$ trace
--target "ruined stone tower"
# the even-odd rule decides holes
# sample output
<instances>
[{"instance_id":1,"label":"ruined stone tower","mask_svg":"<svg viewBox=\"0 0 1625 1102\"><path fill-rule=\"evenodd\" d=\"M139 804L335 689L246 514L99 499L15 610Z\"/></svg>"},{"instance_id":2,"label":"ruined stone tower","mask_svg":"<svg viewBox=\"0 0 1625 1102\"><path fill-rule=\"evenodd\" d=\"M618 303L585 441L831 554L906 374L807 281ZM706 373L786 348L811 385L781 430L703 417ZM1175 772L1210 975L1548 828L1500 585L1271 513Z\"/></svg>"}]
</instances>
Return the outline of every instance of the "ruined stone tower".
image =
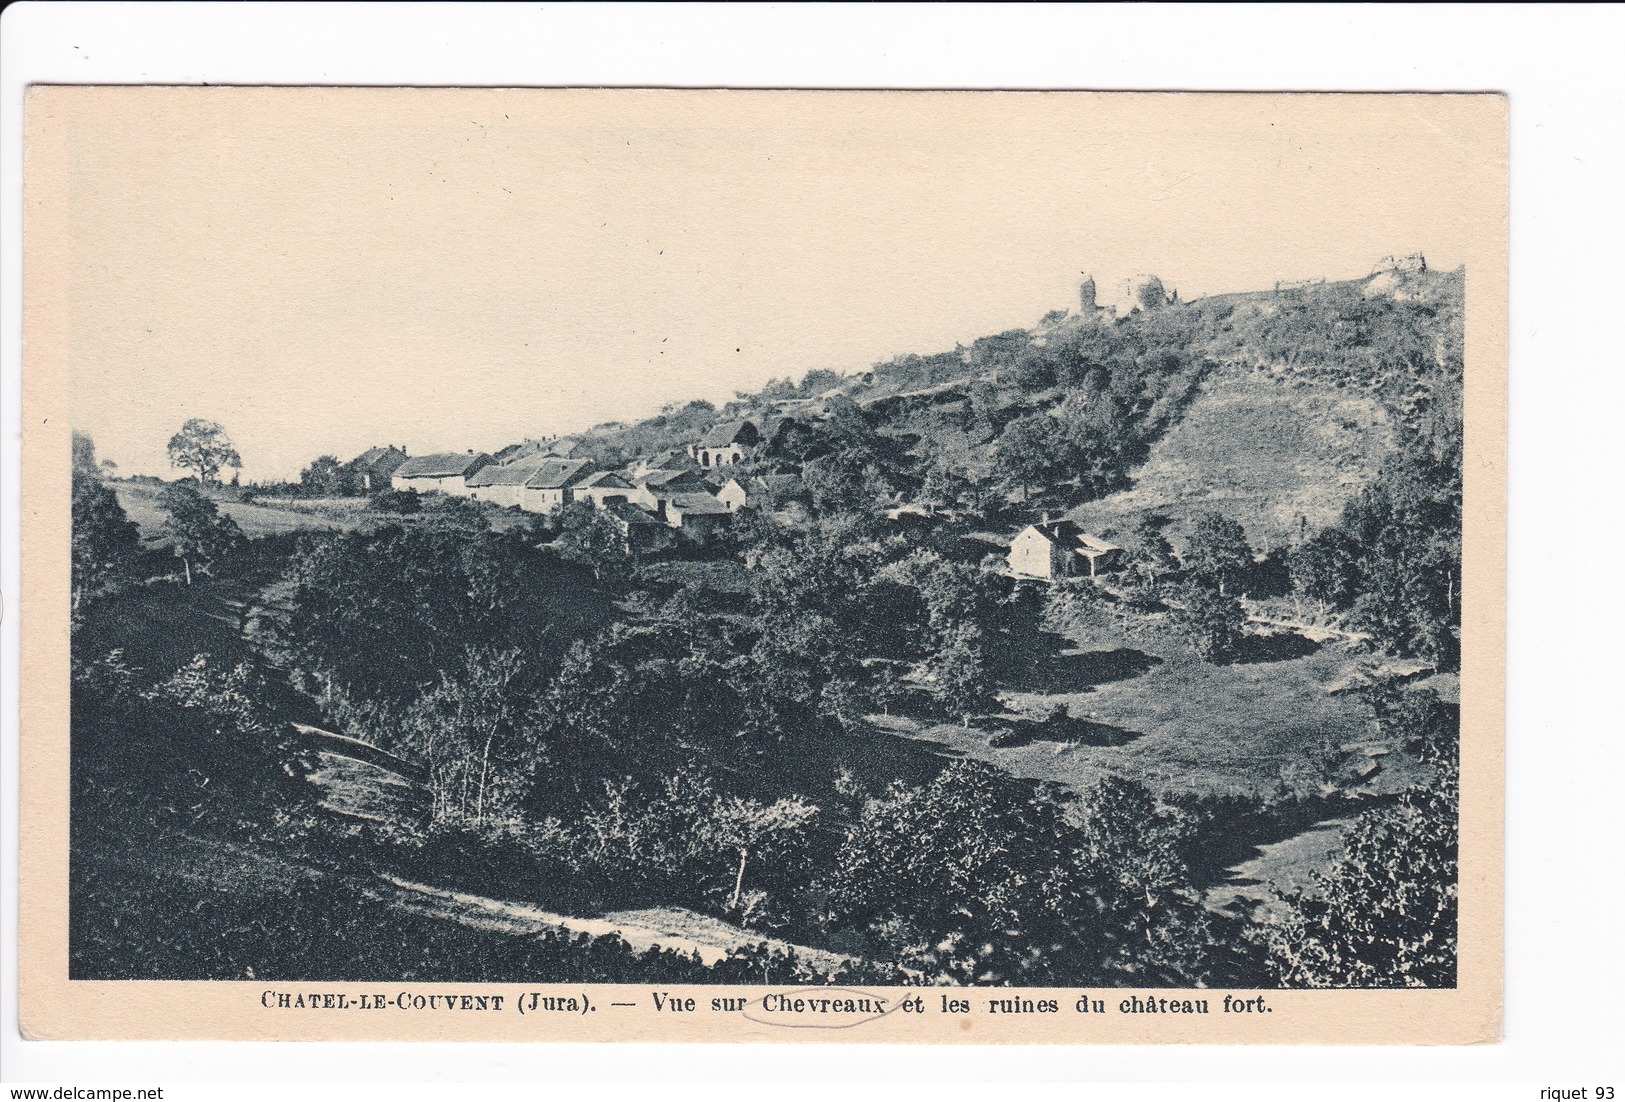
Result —
<instances>
[{"instance_id":1,"label":"ruined stone tower","mask_svg":"<svg viewBox=\"0 0 1625 1102\"><path fill-rule=\"evenodd\" d=\"M1097 299L1097 288L1093 275L1085 274L1080 286L1079 294L1080 304L1080 312L1086 316L1092 315L1098 310Z\"/></svg>"}]
</instances>

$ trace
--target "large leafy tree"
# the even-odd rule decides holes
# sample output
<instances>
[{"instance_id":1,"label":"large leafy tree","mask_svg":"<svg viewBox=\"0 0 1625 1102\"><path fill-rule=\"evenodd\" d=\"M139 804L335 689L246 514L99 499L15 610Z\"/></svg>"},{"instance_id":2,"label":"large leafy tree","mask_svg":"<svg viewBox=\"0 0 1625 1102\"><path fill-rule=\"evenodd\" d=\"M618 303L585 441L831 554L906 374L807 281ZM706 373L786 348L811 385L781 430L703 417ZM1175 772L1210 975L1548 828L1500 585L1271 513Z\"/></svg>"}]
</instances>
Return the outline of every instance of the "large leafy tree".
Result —
<instances>
[{"instance_id":1,"label":"large leafy tree","mask_svg":"<svg viewBox=\"0 0 1625 1102\"><path fill-rule=\"evenodd\" d=\"M168 453L172 467L194 472L200 481L205 484L217 481L220 470L229 467L235 468L242 466L240 455L220 424L206 419L194 418L186 421L180 430L169 440Z\"/></svg>"},{"instance_id":2,"label":"large leafy tree","mask_svg":"<svg viewBox=\"0 0 1625 1102\"><path fill-rule=\"evenodd\" d=\"M1178 588L1169 601L1175 621L1182 629L1190 646L1203 661L1216 663L1234 658L1245 631L1246 617L1236 597L1221 594L1200 584L1190 584Z\"/></svg>"},{"instance_id":3,"label":"large leafy tree","mask_svg":"<svg viewBox=\"0 0 1625 1102\"><path fill-rule=\"evenodd\" d=\"M1163 531L1166 521L1159 516L1149 514L1140 516L1133 528L1122 539L1130 561L1130 568L1143 584L1154 584L1178 569L1179 563Z\"/></svg>"},{"instance_id":4,"label":"large leafy tree","mask_svg":"<svg viewBox=\"0 0 1625 1102\"><path fill-rule=\"evenodd\" d=\"M92 473L75 468L72 482L72 607L77 611L85 598L107 591L129 576L139 553L139 537L136 525L129 520L114 491Z\"/></svg>"},{"instance_id":5,"label":"large leafy tree","mask_svg":"<svg viewBox=\"0 0 1625 1102\"><path fill-rule=\"evenodd\" d=\"M317 458L307 467L301 471L300 479L303 492L310 497L324 497L358 493L360 489L359 475L331 455L324 455Z\"/></svg>"},{"instance_id":6,"label":"large leafy tree","mask_svg":"<svg viewBox=\"0 0 1625 1102\"><path fill-rule=\"evenodd\" d=\"M409 524L307 537L290 561L281 586L287 613L276 629L287 663L318 695L397 710L418 697L447 673L461 669L467 648L519 649L548 675L569 643L600 626L607 603L580 571L538 550L524 532L497 533L428 511Z\"/></svg>"},{"instance_id":7,"label":"large leafy tree","mask_svg":"<svg viewBox=\"0 0 1625 1102\"><path fill-rule=\"evenodd\" d=\"M215 565L243 541L244 536L236 521L220 512L215 502L187 481L168 484L159 497L159 505L167 514L164 531L171 541L174 555L182 560L187 585L192 585L194 565L201 573L210 573Z\"/></svg>"},{"instance_id":8,"label":"large leafy tree","mask_svg":"<svg viewBox=\"0 0 1625 1102\"><path fill-rule=\"evenodd\" d=\"M1244 529L1239 523L1216 512L1207 512L1198 518L1190 534L1184 564L1192 579L1215 590L1221 595L1233 595L1243 586L1254 564L1253 553Z\"/></svg>"},{"instance_id":9,"label":"large leafy tree","mask_svg":"<svg viewBox=\"0 0 1625 1102\"><path fill-rule=\"evenodd\" d=\"M559 512L557 549L563 557L588 567L601 584L620 585L628 579L635 557L630 537L605 510L598 509L586 502L572 502Z\"/></svg>"},{"instance_id":10,"label":"large leafy tree","mask_svg":"<svg viewBox=\"0 0 1625 1102\"><path fill-rule=\"evenodd\" d=\"M1013 488L1020 488L1024 499L1029 496L1033 486L1042 484L1053 474L1062 448L1056 421L1046 414L1037 413L1015 418L1009 423L999 437L995 446L996 467L1003 481Z\"/></svg>"},{"instance_id":11,"label":"large leafy tree","mask_svg":"<svg viewBox=\"0 0 1625 1102\"><path fill-rule=\"evenodd\" d=\"M865 805L841 844L827 888L834 920L862 928L890 949L903 964L955 982L1052 984L1197 982L1201 977L1206 922L1180 853L1180 831L1142 787L1115 779L1083 792L1074 804L988 764L965 761L951 765L929 784L917 788L898 784Z\"/></svg>"},{"instance_id":12,"label":"large leafy tree","mask_svg":"<svg viewBox=\"0 0 1625 1102\"><path fill-rule=\"evenodd\" d=\"M83 471L93 474L99 473L96 456L96 450L93 438L86 433L74 429L71 435L71 445L72 467L75 472Z\"/></svg>"}]
</instances>

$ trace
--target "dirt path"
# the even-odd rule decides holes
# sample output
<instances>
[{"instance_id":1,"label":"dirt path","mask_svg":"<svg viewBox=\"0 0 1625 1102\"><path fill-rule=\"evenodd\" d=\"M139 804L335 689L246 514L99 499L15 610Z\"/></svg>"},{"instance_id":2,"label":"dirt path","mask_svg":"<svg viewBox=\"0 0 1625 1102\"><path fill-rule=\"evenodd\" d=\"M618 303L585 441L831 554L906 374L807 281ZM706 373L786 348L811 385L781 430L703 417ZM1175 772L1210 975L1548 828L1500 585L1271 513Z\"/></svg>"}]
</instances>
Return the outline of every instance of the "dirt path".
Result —
<instances>
[{"instance_id":1,"label":"dirt path","mask_svg":"<svg viewBox=\"0 0 1625 1102\"><path fill-rule=\"evenodd\" d=\"M833 970L849 960L836 954L772 939L681 907L659 907L609 913L596 918L561 915L530 904L501 900L428 886L385 874L380 879L395 889L385 897L397 906L436 918L455 921L480 930L518 936L563 930L596 937L617 936L640 952L661 949L698 957L707 966L715 965L733 951L765 942L769 948L792 953L816 966Z\"/></svg>"}]
</instances>

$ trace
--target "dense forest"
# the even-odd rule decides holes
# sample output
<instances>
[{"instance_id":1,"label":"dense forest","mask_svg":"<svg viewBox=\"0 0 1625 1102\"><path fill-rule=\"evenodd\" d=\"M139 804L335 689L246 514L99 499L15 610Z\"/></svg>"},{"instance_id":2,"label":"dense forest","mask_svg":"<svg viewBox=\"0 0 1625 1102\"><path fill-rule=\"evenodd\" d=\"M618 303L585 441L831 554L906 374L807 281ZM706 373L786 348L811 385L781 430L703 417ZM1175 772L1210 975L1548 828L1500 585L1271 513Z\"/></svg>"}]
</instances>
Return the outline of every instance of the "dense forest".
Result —
<instances>
[{"instance_id":1,"label":"dense forest","mask_svg":"<svg viewBox=\"0 0 1625 1102\"><path fill-rule=\"evenodd\" d=\"M632 546L589 504L537 516L440 496L361 491L335 457L317 457L296 485L232 488L191 448L174 483L119 478L76 436L73 493L72 973L79 977L743 981L1159 986L1448 986L1454 984L1462 501L1462 273L1421 272L1181 303L1159 295L1120 319L1067 312L939 354L896 357L856 376L827 371L581 433L581 451L607 470L691 444L716 423L746 418L775 429L726 473L753 493L714 540L653 550ZM1323 408L1369 410L1370 463L1313 497L1335 493L1324 516L1267 523L1268 485L1243 509L1234 487L1142 503L1215 394L1255 386L1315 431ZM1123 549L1123 567L1103 577L1034 582L1004 568L1012 533L1048 515L1110 519L1098 533ZM729 933L698 954L682 939L641 946L633 920L619 936L586 936L565 924L468 922L429 904L447 893L568 918L665 911L666 920ZM1232 869L1291 849L1301 867L1252 887ZM1270 464L1254 437L1205 441L1255 472Z\"/></svg>"}]
</instances>

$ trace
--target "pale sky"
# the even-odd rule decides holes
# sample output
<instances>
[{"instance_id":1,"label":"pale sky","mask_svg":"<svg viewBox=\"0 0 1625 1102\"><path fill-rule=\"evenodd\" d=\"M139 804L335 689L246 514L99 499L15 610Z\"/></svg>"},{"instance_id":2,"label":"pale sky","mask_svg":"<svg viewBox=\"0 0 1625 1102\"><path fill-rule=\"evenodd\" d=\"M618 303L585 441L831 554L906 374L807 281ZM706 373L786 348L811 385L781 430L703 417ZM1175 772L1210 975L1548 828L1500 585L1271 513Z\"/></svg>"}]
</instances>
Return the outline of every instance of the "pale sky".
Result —
<instances>
[{"instance_id":1,"label":"pale sky","mask_svg":"<svg viewBox=\"0 0 1625 1102\"><path fill-rule=\"evenodd\" d=\"M165 442L188 416L221 421L244 456L246 478L289 477L324 452L347 458L376 443L403 444L409 452L495 448L519 438L649 415L671 400L713 399L819 367L851 372L901 352L936 352L1073 305L1081 272L1095 275L1105 302L1126 276L1151 271L1184 296L1270 287L1278 279L1363 276L1381 255L1422 250L1437 269L1462 264L1477 228L1460 214L1462 188L1483 169L1464 133L1500 117L1500 102L1458 97L1241 97L829 93L46 89L33 92L31 125L66 134L64 172L32 187L63 186L74 229L68 250L75 421L125 473L168 473Z\"/></svg>"}]
</instances>

